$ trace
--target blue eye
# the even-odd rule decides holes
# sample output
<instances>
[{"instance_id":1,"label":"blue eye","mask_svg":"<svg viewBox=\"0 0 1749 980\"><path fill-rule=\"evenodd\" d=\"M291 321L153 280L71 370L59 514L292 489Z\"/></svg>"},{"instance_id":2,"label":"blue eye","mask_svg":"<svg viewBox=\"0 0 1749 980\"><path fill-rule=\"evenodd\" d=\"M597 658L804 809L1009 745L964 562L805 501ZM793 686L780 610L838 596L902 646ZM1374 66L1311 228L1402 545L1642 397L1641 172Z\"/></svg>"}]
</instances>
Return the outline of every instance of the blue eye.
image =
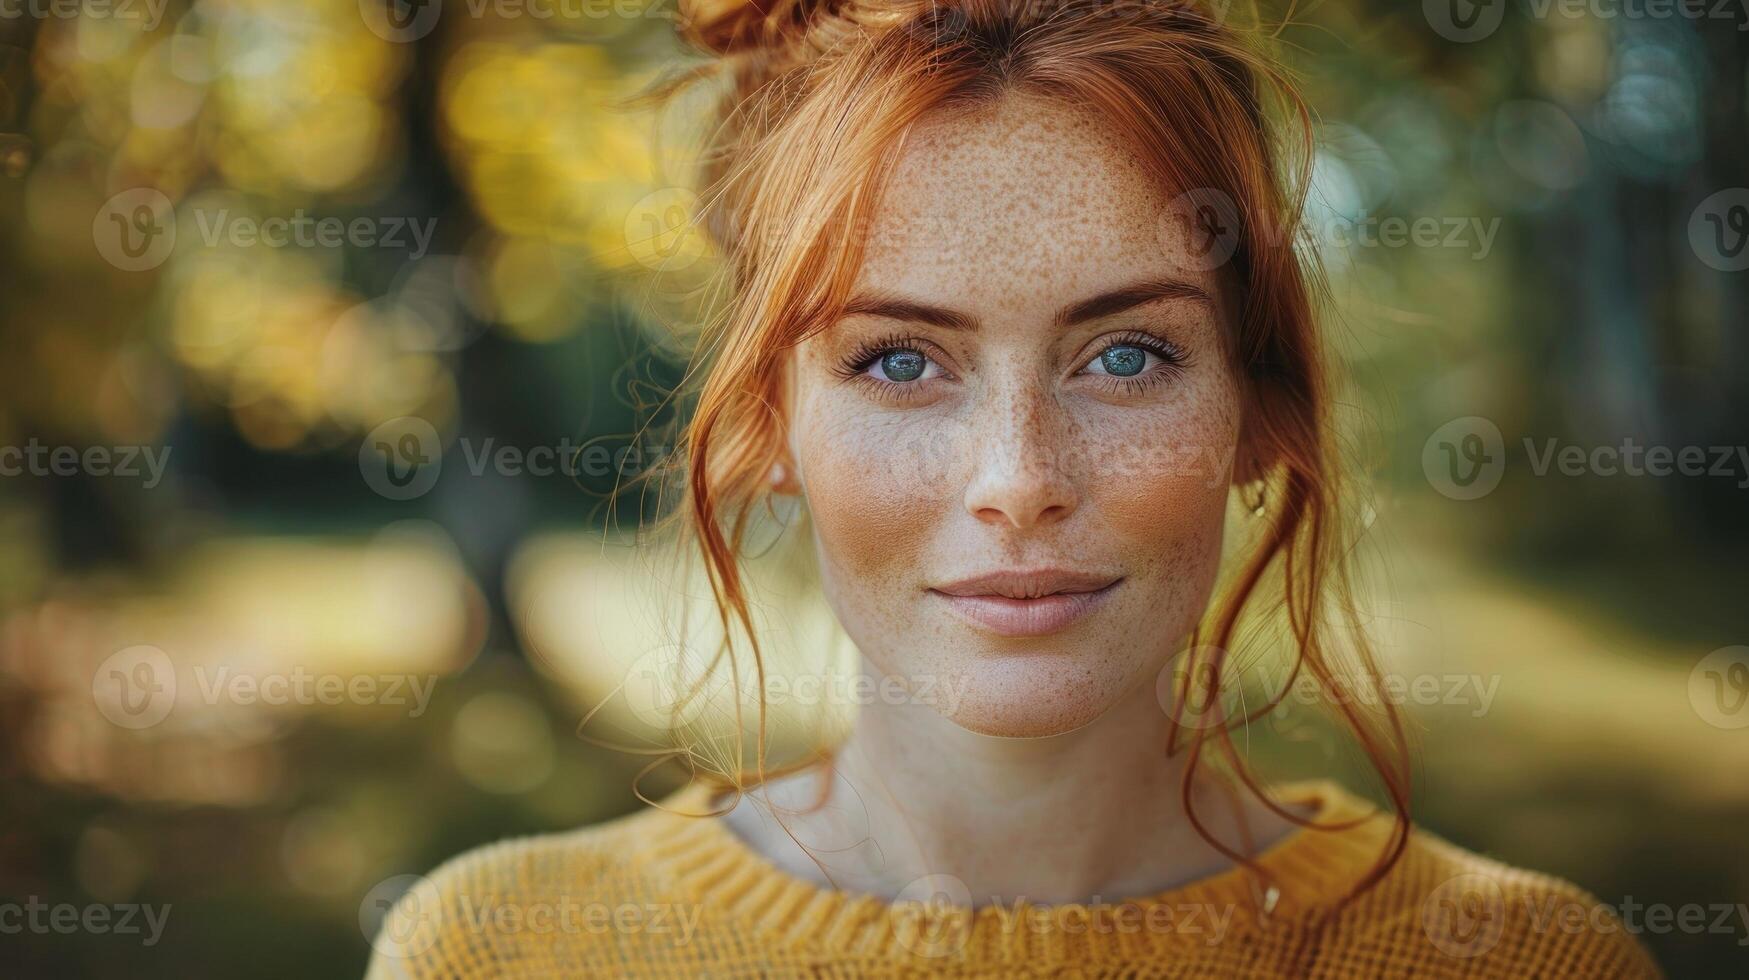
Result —
<instances>
[{"instance_id":1,"label":"blue eye","mask_svg":"<svg viewBox=\"0 0 1749 980\"><path fill-rule=\"evenodd\" d=\"M847 380L860 378L888 385L887 393L895 393L901 387L907 390L930 387L924 383L938 378L951 377L940 362L924 351L931 349L926 342L902 337L891 337L859 346L843 364L840 370L841 376Z\"/></svg>"},{"instance_id":2,"label":"blue eye","mask_svg":"<svg viewBox=\"0 0 1749 980\"><path fill-rule=\"evenodd\" d=\"M1107 374L1120 377L1132 377L1141 373L1146 367L1148 353L1142 348L1131 345L1114 345L1100 354L1099 361Z\"/></svg>"},{"instance_id":3,"label":"blue eye","mask_svg":"<svg viewBox=\"0 0 1749 980\"><path fill-rule=\"evenodd\" d=\"M927 358L919 352L911 350L894 350L886 353L879 360L880 369L885 375L885 380L896 382L913 382L923 376L928 363Z\"/></svg>"},{"instance_id":4,"label":"blue eye","mask_svg":"<svg viewBox=\"0 0 1749 980\"><path fill-rule=\"evenodd\" d=\"M902 384L935 377L942 373L940 366L924 354L911 348L895 348L886 351L869 363L863 372L881 381Z\"/></svg>"},{"instance_id":5,"label":"blue eye","mask_svg":"<svg viewBox=\"0 0 1749 980\"><path fill-rule=\"evenodd\" d=\"M1122 335L1105 338L1106 346L1081 369L1080 373L1124 381L1132 384L1125 387L1125 391L1135 390L1133 384L1151 383L1168 379L1187 362L1183 351L1170 341L1139 335Z\"/></svg>"}]
</instances>

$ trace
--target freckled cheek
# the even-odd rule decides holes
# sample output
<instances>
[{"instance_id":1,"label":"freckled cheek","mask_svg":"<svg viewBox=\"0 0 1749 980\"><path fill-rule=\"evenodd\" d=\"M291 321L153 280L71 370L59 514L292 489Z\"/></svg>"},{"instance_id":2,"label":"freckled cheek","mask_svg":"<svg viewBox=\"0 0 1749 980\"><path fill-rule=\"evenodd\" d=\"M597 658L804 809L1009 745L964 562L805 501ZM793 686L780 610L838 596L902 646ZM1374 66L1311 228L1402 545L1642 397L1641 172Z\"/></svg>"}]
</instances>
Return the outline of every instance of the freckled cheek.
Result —
<instances>
[{"instance_id":1,"label":"freckled cheek","mask_svg":"<svg viewBox=\"0 0 1749 980\"><path fill-rule=\"evenodd\" d=\"M1236 413L1223 397L1209 400L1165 405L1145 419L1127 418L1122 425L1085 425L1092 457L1104 462L1087 470L1085 491L1118 547L1150 566L1167 554L1206 556L1217 551L1228 497L1231 459L1237 439Z\"/></svg>"},{"instance_id":2,"label":"freckled cheek","mask_svg":"<svg viewBox=\"0 0 1749 980\"><path fill-rule=\"evenodd\" d=\"M805 400L797 416L796 449L808 508L823 550L840 572L858 576L915 577L945 503L943 482L928 475L953 453L943 429L914 413L883 413L834 394Z\"/></svg>"}]
</instances>

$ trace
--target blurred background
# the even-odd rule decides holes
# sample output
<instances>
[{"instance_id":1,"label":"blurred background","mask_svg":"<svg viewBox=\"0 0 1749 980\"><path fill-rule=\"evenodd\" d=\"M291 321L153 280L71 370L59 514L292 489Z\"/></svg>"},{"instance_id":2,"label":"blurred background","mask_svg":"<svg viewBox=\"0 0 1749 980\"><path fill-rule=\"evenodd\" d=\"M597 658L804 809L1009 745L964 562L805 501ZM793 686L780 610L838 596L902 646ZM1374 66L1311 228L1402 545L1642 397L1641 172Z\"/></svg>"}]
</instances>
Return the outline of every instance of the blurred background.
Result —
<instances>
[{"instance_id":1,"label":"blurred background","mask_svg":"<svg viewBox=\"0 0 1749 980\"><path fill-rule=\"evenodd\" d=\"M15 0L0 7L0 903L166 908L162 921L0 933L7 976L358 976L383 898L455 852L508 835L568 828L625 813L663 727L665 624L706 614L673 583L650 477L669 461L667 392L680 381L716 261L691 219L688 103L660 115L622 102L687 57L673 38L673 0L424 0ZM1352 454L1369 475L1368 601L1384 657L1419 734L1418 820L1468 847L1572 879L1612 906L1749 903L1749 231L1749 14L1741 4L1330 1L1296 8L1282 37L1320 121L1308 240L1331 274L1334 331L1352 372ZM756 565L778 663L825 665L846 650L794 550L776 547ZM1364 781L1365 760L1309 723L1259 725L1253 755L1270 773ZM1749 961L1749 915L1721 928L1647 930L1642 936L1672 976L1741 976ZM831 697L795 697L792 733L832 715Z\"/></svg>"}]
</instances>

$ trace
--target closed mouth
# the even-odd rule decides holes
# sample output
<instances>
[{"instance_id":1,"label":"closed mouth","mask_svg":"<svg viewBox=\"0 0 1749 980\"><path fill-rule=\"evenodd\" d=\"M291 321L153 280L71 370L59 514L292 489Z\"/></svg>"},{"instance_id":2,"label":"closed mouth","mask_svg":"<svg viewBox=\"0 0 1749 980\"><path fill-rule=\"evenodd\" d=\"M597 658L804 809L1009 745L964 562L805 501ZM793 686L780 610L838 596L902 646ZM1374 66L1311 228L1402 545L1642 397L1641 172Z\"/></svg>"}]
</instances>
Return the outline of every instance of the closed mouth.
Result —
<instances>
[{"instance_id":1,"label":"closed mouth","mask_svg":"<svg viewBox=\"0 0 1749 980\"><path fill-rule=\"evenodd\" d=\"M1099 608L1122 581L1120 576L1047 569L1034 571L1007 571L978 576L932 587L927 591L945 601L954 612L970 624L1007 637L1043 636L1061 631Z\"/></svg>"}]
</instances>

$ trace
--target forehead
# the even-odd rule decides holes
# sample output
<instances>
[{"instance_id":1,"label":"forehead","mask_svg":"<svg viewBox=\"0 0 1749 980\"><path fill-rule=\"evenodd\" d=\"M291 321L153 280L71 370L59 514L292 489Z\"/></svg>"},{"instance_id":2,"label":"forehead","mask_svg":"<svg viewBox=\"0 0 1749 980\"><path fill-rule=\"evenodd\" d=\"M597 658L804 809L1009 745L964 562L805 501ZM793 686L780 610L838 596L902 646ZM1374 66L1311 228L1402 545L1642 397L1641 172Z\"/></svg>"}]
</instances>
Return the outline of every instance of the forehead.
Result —
<instances>
[{"instance_id":1,"label":"forehead","mask_svg":"<svg viewBox=\"0 0 1749 980\"><path fill-rule=\"evenodd\" d=\"M1192 244L1180 223L1167 219L1173 196L1141 162L1129 143L1095 114L1030 95L1012 94L976 111L943 110L923 118L911 132L873 214L858 285L986 313L1055 308L1105 290L1168 274L1189 279L1215 295L1213 276L1174 258L1188 254Z\"/></svg>"}]
</instances>

